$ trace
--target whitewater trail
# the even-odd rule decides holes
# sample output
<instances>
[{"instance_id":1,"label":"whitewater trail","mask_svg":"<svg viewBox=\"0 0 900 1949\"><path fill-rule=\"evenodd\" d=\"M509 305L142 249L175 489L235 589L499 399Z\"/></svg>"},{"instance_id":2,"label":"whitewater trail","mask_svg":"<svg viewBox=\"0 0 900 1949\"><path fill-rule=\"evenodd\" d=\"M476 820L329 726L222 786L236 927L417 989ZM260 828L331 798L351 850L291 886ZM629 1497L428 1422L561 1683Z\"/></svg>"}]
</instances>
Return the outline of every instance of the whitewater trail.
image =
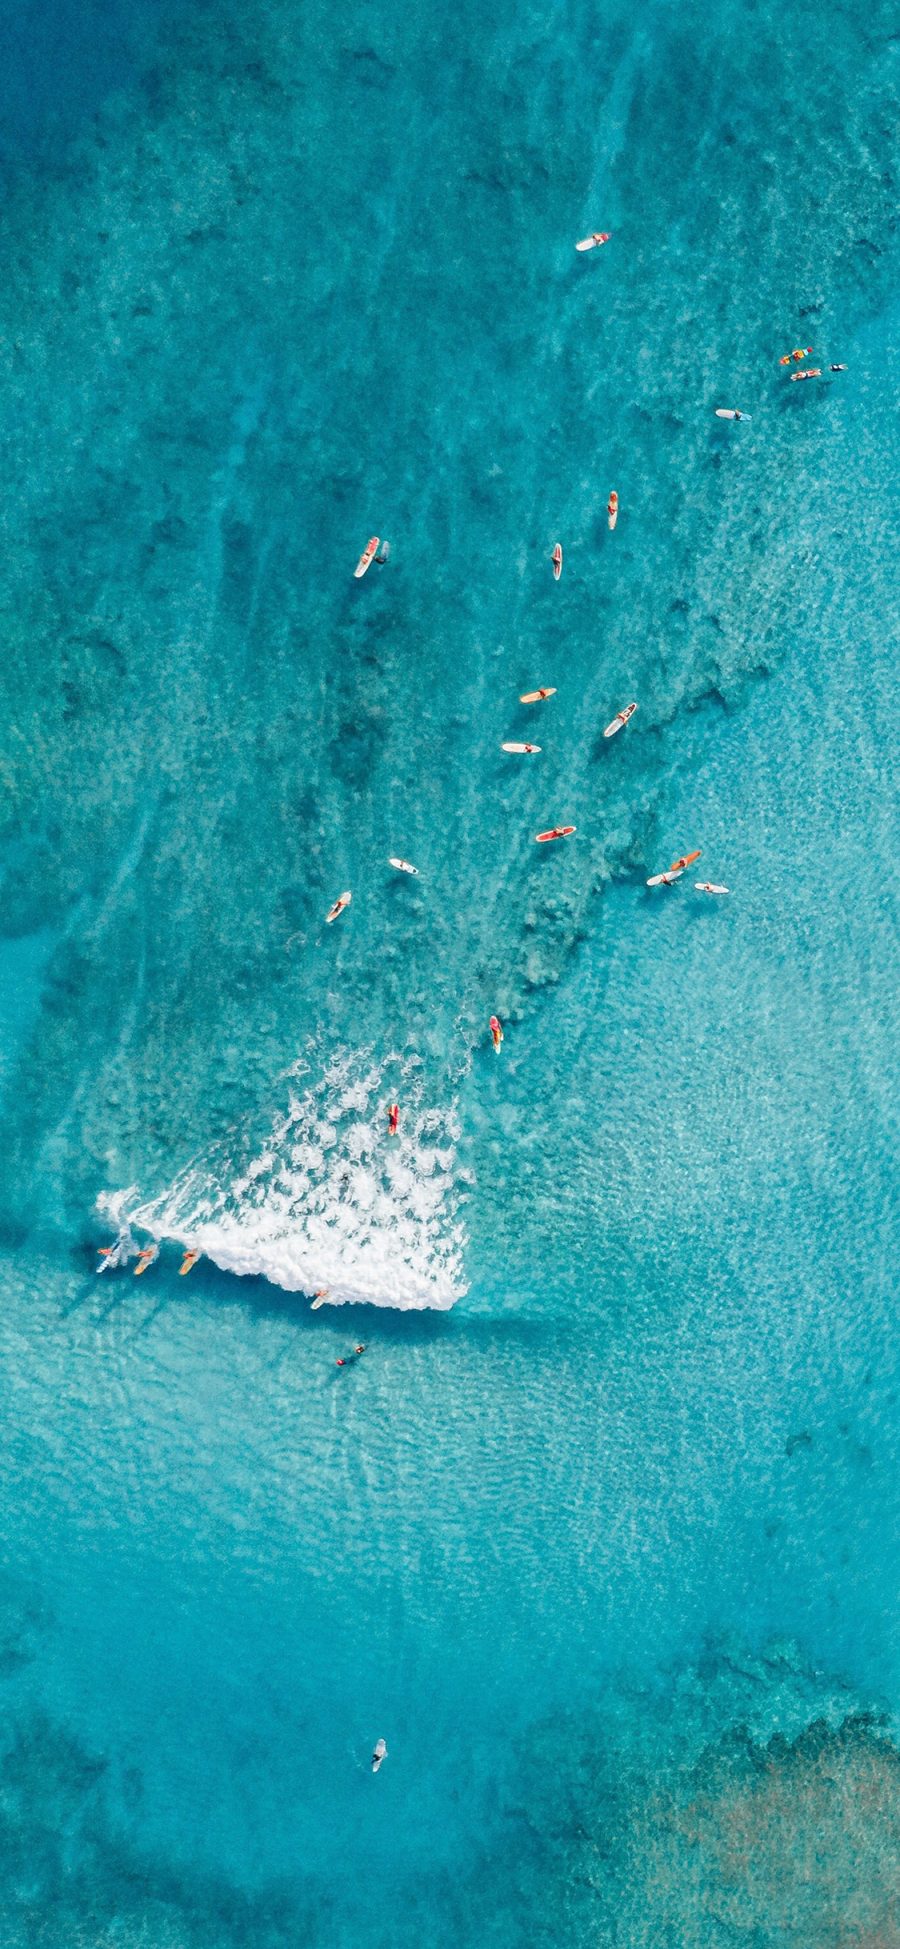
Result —
<instances>
[{"instance_id":1,"label":"whitewater trail","mask_svg":"<svg viewBox=\"0 0 900 1949\"><path fill-rule=\"evenodd\" d=\"M327 1287L330 1304L366 1303L403 1309L448 1308L467 1291L462 1268L465 1236L460 1213L465 1181L457 1159L458 1125L455 1107L436 1107L423 1101L421 1066L413 1057L388 1057L381 1066L368 1051L336 1054L314 1081L309 1060L300 1058L287 1073L287 1107L275 1113L264 1142L244 1124L192 1162L156 1197L141 1202L103 1194L97 1207L117 1224L125 1218L137 1230L199 1250L223 1269L241 1275L261 1275L286 1290L312 1294ZM391 1099L401 1102L401 1124L397 1137L387 1135L386 1106Z\"/></svg>"}]
</instances>

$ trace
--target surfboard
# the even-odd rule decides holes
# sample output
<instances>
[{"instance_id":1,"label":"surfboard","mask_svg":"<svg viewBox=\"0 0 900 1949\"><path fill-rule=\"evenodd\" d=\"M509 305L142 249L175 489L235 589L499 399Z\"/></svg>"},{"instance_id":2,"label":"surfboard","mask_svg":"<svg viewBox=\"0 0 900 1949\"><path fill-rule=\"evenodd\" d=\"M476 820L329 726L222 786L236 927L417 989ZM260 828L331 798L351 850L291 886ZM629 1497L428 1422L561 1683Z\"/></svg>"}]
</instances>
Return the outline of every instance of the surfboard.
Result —
<instances>
[{"instance_id":1,"label":"surfboard","mask_svg":"<svg viewBox=\"0 0 900 1949\"><path fill-rule=\"evenodd\" d=\"M554 579L559 580L561 575L563 555L561 544L557 543L554 547L552 554L552 559Z\"/></svg>"},{"instance_id":2,"label":"surfboard","mask_svg":"<svg viewBox=\"0 0 900 1949\"><path fill-rule=\"evenodd\" d=\"M181 1266L179 1269L179 1276L187 1276L202 1255L197 1251L190 1250L186 1252Z\"/></svg>"},{"instance_id":3,"label":"surfboard","mask_svg":"<svg viewBox=\"0 0 900 1949\"><path fill-rule=\"evenodd\" d=\"M637 703L633 702L619 712L603 732L604 738L609 738L613 736L627 724L637 708Z\"/></svg>"},{"instance_id":4,"label":"surfboard","mask_svg":"<svg viewBox=\"0 0 900 1949\"><path fill-rule=\"evenodd\" d=\"M672 884L679 876L679 874L667 871L651 877L647 879L646 884L649 887L655 887L662 884Z\"/></svg>"},{"instance_id":5,"label":"surfboard","mask_svg":"<svg viewBox=\"0 0 900 1949\"><path fill-rule=\"evenodd\" d=\"M530 743L504 742L500 748L506 753L525 754L523 753L534 754L541 752L541 747Z\"/></svg>"},{"instance_id":6,"label":"surfboard","mask_svg":"<svg viewBox=\"0 0 900 1949\"><path fill-rule=\"evenodd\" d=\"M311 1304L311 1310L317 1310L329 1300L330 1296L330 1289L322 1289L314 1295Z\"/></svg>"},{"instance_id":7,"label":"surfboard","mask_svg":"<svg viewBox=\"0 0 900 1949\"><path fill-rule=\"evenodd\" d=\"M386 1743L383 1738L377 1741L372 1757L372 1769L373 1773L377 1773L387 1755L387 1750Z\"/></svg>"},{"instance_id":8,"label":"surfboard","mask_svg":"<svg viewBox=\"0 0 900 1949\"><path fill-rule=\"evenodd\" d=\"M370 566L379 547L379 537L373 536L368 542L357 563L354 573L355 578L360 579L365 575Z\"/></svg>"},{"instance_id":9,"label":"surfboard","mask_svg":"<svg viewBox=\"0 0 900 1949\"><path fill-rule=\"evenodd\" d=\"M350 903L352 899L352 893L348 890L340 895L326 916L326 924L331 924Z\"/></svg>"},{"instance_id":10,"label":"surfboard","mask_svg":"<svg viewBox=\"0 0 900 1949\"><path fill-rule=\"evenodd\" d=\"M685 856L681 857L671 864L668 872L675 873L681 873L691 864L695 862L701 855L701 849L696 849Z\"/></svg>"},{"instance_id":11,"label":"surfboard","mask_svg":"<svg viewBox=\"0 0 900 1949\"><path fill-rule=\"evenodd\" d=\"M709 883L695 883L695 890L714 895L724 895L729 894L730 890L726 886Z\"/></svg>"},{"instance_id":12,"label":"surfboard","mask_svg":"<svg viewBox=\"0 0 900 1949\"><path fill-rule=\"evenodd\" d=\"M609 240L612 233L594 233L576 243L576 251L585 252L604 244Z\"/></svg>"},{"instance_id":13,"label":"surfboard","mask_svg":"<svg viewBox=\"0 0 900 1949\"><path fill-rule=\"evenodd\" d=\"M715 410L716 416L727 420L744 421L749 421L752 417L747 413L737 409L724 409L720 408Z\"/></svg>"},{"instance_id":14,"label":"surfboard","mask_svg":"<svg viewBox=\"0 0 900 1949\"><path fill-rule=\"evenodd\" d=\"M822 376L821 369L817 368L812 368L790 374L791 382L793 383Z\"/></svg>"},{"instance_id":15,"label":"surfboard","mask_svg":"<svg viewBox=\"0 0 900 1949\"><path fill-rule=\"evenodd\" d=\"M610 494L607 506L608 520L608 525L611 532L615 529L618 517L618 494L614 489Z\"/></svg>"},{"instance_id":16,"label":"surfboard","mask_svg":"<svg viewBox=\"0 0 900 1949\"><path fill-rule=\"evenodd\" d=\"M158 1246L154 1245L150 1248L145 1248L140 1252L135 1269L135 1276L141 1276L158 1257Z\"/></svg>"},{"instance_id":17,"label":"surfboard","mask_svg":"<svg viewBox=\"0 0 900 1949\"><path fill-rule=\"evenodd\" d=\"M557 693L555 687L543 688L527 693L521 694L519 700L522 704L529 704L546 699Z\"/></svg>"},{"instance_id":18,"label":"surfboard","mask_svg":"<svg viewBox=\"0 0 900 1949\"><path fill-rule=\"evenodd\" d=\"M560 828L551 829L541 832L535 836L537 843L543 843L574 834L576 830L575 825L568 825Z\"/></svg>"},{"instance_id":19,"label":"surfboard","mask_svg":"<svg viewBox=\"0 0 900 1949\"><path fill-rule=\"evenodd\" d=\"M397 870L414 876L418 876L419 869L407 861L397 856L389 856L388 863Z\"/></svg>"}]
</instances>

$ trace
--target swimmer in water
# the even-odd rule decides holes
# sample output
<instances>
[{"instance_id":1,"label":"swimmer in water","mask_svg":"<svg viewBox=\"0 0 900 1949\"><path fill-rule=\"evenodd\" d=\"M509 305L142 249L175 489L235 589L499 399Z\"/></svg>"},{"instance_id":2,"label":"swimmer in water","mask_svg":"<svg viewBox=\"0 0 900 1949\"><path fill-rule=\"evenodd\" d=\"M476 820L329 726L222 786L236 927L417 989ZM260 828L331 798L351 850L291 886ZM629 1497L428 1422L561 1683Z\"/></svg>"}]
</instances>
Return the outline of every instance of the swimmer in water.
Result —
<instances>
[{"instance_id":1,"label":"swimmer in water","mask_svg":"<svg viewBox=\"0 0 900 1949\"><path fill-rule=\"evenodd\" d=\"M848 365L841 363L832 363L829 369L833 372L842 372L848 370Z\"/></svg>"},{"instance_id":2,"label":"swimmer in water","mask_svg":"<svg viewBox=\"0 0 900 1949\"><path fill-rule=\"evenodd\" d=\"M492 1014L489 1024L490 1031L495 1052L499 1054L503 1039L503 1029L498 1017Z\"/></svg>"},{"instance_id":3,"label":"swimmer in water","mask_svg":"<svg viewBox=\"0 0 900 1949\"><path fill-rule=\"evenodd\" d=\"M366 1350L365 1342L355 1346L351 1354L337 1359L336 1363L339 1367L343 1367L359 1359Z\"/></svg>"},{"instance_id":4,"label":"swimmer in water","mask_svg":"<svg viewBox=\"0 0 900 1949\"><path fill-rule=\"evenodd\" d=\"M390 545L386 540L382 545L380 552L374 558L376 565L384 565L389 558L390 550Z\"/></svg>"},{"instance_id":5,"label":"swimmer in water","mask_svg":"<svg viewBox=\"0 0 900 1949\"><path fill-rule=\"evenodd\" d=\"M389 1105L387 1110L388 1130L391 1135L397 1134L399 1123L399 1104L394 1103Z\"/></svg>"}]
</instances>

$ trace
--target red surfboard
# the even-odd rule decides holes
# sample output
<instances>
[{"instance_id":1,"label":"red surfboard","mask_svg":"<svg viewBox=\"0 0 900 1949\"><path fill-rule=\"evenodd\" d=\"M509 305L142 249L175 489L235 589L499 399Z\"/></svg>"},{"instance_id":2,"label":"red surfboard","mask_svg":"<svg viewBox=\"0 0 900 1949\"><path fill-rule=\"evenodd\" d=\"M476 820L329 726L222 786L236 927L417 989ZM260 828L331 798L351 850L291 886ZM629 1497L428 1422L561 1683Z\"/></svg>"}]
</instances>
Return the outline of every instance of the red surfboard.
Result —
<instances>
[{"instance_id":1,"label":"red surfboard","mask_svg":"<svg viewBox=\"0 0 900 1949\"><path fill-rule=\"evenodd\" d=\"M535 836L537 843L543 843L574 834L576 830L575 825L568 825L543 831Z\"/></svg>"}]
</instances>

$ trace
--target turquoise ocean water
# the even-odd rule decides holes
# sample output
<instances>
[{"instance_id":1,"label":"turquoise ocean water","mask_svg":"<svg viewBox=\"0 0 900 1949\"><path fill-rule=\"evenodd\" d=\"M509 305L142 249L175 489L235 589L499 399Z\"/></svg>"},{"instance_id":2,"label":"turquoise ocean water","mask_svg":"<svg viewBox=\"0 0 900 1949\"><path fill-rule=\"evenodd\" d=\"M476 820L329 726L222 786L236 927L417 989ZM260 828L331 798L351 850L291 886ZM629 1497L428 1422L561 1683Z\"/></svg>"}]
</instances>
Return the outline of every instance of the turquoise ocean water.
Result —
<instances>
[{"instance_id":1,"label":"turquoise ocean water","mask_svg":"<svg viewBox=\"0 0 900 1949\"><path fill-rule=\"evenodd\" d=\"M897 431L896 36L887 5L798 15L750 4L381 13L367 4L116 7L3 9L0 132L3 731L0 1284L0 1913L10 1949L283 1949L615 1944L617 1949L883 1949L900 1942L900 1517L896 1287ZM95 1252L124 1214L162 1249L146 1279L94 1276ZM693 846L728 901L644 882ZM776 361L807 342L827 377L794 387ZM390 541L389 561L357 584L352 566L370 533ZM610 743L602 727L634 697L637 717ZM535 848L535 831L575 823L565 846ZM176 1276L185 1240L206 1253L188 1281ZM501 740L533 737L541 756L505 758ZM600 226L611 243L580 257L574 239ZM331 929L323 916L344 887L354 902ZM494 1009L507 1029L499 1061L486 1033ZM538 684L557 694L530 712L516 700ZM389 1146L383 1110L396 1097L403 1124Z\"/></svg>"}]
</instances>

